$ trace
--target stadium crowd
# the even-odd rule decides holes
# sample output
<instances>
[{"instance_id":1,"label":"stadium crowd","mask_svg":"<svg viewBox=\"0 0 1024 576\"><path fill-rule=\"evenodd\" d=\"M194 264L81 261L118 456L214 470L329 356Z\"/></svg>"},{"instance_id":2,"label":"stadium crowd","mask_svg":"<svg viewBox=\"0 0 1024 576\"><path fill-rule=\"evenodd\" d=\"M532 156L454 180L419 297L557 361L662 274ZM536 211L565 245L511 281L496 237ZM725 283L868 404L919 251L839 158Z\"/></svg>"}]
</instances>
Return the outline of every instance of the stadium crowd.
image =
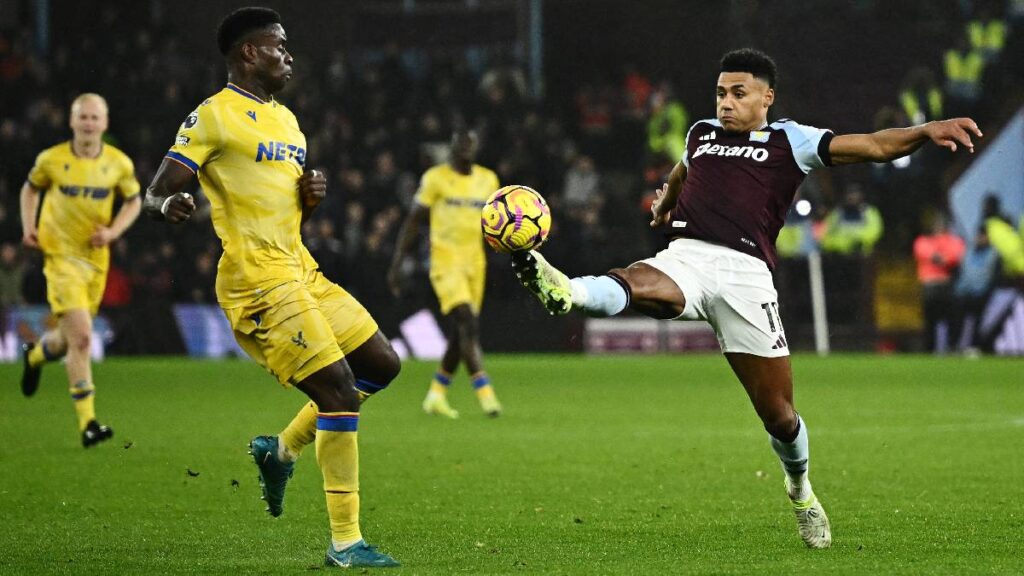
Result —
<instances>
[{"instance_id":1,"label":"stadium crowd","mask_svg":"<svg viewBox=\"0 0 1024 576\"><path fill-rule=\"evenodd\" d=\"M395 43L360 52L331 51L297 55L297 76L281 99L295 112L308 138L309 166L327 170L331 192L303 233L326 275L346 286L376 314L393 305L383 283L400 223L425 169L442 160L453 126L470 126L480 133L482 146L477 162L495 169L502 183L524 183L541 190L552 205L555 223L549 258L564 263L566 273L597 269L650 254L661 239L648 229L650 195L679 156L691 116L672 79L655 77L623 58L617 75L580 84L567 98L535 98L512 48L493 46L473 54L448 47L410 51ZM67 104L85 89L106 95L111 105L111 139L131 156L143 186L149 182L179 124L194 106L223 86L224 71L195 59L177 32L162 25L158 11L128 14L99 2L95 17L99 28L130 30L127 34L96 34L83 30L53 37L43 52L28 25L0 33L0 219L0 306L46 302L39 254L21 249L17 193L38 151L68 137ZM921 149L908 164L897 162L866 170L810 178L800 193L815 205L809 215L795 215L780 252L797 257L815 245L859 262L879 248L910 255L914 238L924 227L921 212L943 213L950 160L933 149ZM214 303L213 280L220 249L201 204L199 216L178 229L139 222L114 246L104 308L121 334L119 349L124 352L159 352L175 346L140 326L170 326L172 302ZM911 71L901 86L891 85L890 100L864 102L877 108L876 128L929 119L954 112L992 119L999 105L990 87L1019 72L1021 2L960 2L947 28L964 32L947 39L948 53L936 48L934 67ZM488 298L500 299L514 289L505 262L494 259ZM809 70L801 82L812 87L816 75Z\"/></svg>"}]
</instances>

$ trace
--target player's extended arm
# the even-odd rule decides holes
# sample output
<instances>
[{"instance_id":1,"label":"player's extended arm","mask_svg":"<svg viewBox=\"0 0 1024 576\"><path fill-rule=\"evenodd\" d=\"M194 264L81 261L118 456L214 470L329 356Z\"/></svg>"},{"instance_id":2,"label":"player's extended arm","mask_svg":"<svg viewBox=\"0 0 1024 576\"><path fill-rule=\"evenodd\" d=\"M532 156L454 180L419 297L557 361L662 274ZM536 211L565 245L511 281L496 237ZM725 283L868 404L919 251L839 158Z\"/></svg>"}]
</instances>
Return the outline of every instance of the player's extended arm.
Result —
<instances>
[{"instance_id":1,"label":"player's extended arm","mask_svg":"<svg viewBox=\"0 0 1024 576\"><path fill-rule=\"evenodd\" d=\"M671 171L667 183L663 185L661 189L656 191L656 197L651 207L652 213L652 220L649 226L655 228L668 222L672 210L675 206L686 176L687 171L686 167L682 162L678 162Z\"/></svg>"},{"instance_id":2,"label":"player's extended arm","mask_svg":"<svg viewBox=\"0 0 1024 576\"><path fill-rule=\"evenodd\" d=\"M911 154L926 142L930 140L955 152L959 145L966 147L972 154L975 148L970 135L982 137L982 133L975 122L969 118L958 118L946 120L929 122L925 124L904 128L887 129L869 134L851 134L834 136L829 145L829 154L834 165L868 162L886 162Z\"/></svg>"},{"instance_id":3,"label":"player's extended arm","mask_svg":"<svg viewBox=\"0 0 1024 576\"><path fill-rule=\"evenodd\" d=\"M397 298L401 293L401 282L402 276L401 271L402 263L417 239L421 225L429 220L430 207L416 203L408 214L400 230L391 265L388 272L387 278L390 289Z\"/></svg>"},{"instance_id":4,"label":"player's extended arm","mask_svg":"<svg viewBox=\"0 0 1024 576\"><path fill-rule=\"evenodd\" d=\"M196 206L191 195L182 191L194 177L194 173L178 162L164 158L152 182L147 189L142 208L152 219L165 220L171 223L178 223L187 220L195 210Z\"/></svg>"},{"instance_id":5,"label":"player's extended arm","mask_svg":"<svg viewBox=\"0 0 1024 576\"><path fill-rule=\"evenodd\" d=\"M22 241L25 246L33 248L39 248L38 239L38 231L36 223L36 217L40 200L40 192L27 181L23 185L20 194L20 208L23 232L23 236Z\"/></svg>"}]
</instances>

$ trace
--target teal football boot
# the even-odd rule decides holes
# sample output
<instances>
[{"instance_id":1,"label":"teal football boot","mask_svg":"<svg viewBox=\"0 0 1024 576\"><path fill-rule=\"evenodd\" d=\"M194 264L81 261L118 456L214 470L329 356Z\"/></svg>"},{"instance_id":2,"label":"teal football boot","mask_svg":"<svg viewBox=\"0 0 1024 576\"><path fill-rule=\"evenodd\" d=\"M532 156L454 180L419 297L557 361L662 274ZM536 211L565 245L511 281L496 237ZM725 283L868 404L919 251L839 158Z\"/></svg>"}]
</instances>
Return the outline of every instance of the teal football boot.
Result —
<instances>
[{"instance_id":1,"label":"teal football boot","mask_svg":"<svg viewBox=\"0 0 1024 576\"><path fill-rule=\"evenodd\" d=\"M263 494L262 498L267 504L267 511L274 517L280 516L283 511L283 500L286 486L294 471L294 462L282 462L278 457L278 447L279 439L275 436L258 436L249 443L249 449L259 470L259 483Z\"/></svg>"},{"instance_id":2,"label":"teal football boot","mask_svg":"<svg viewBox=\"0 0 1024 576\"><path fill-rule=\"evenodd\" d=\"M356 567L397 567L401 564L390 556L377 550L374 546L367 544L363 539L355 544L341 551L335 551L333 545L329 545L324 564L329 567L351 568Z\"/></svg>"}]
</instances>

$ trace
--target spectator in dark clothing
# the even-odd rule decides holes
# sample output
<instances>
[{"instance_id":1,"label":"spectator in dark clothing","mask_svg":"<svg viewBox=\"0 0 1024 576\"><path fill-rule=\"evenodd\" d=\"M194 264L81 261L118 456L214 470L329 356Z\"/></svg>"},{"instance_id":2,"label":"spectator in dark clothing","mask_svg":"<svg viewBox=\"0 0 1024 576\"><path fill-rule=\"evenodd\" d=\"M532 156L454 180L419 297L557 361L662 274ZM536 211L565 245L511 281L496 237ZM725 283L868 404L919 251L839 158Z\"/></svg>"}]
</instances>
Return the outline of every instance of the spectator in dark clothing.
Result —
<instances>
[{"instance_id":1,"label":"spectator in dark clothing","mask_svg":"<svg viewBox=\"0 0 1024 576\"><path fill-rule=\"evenodd\" d=\"M959 274L953 290L955 306L954 310L955 324L960 330L958 349L971 354L977 347L976 334L981 315L998 275L999 263L999 256L990 244L986 230L983 225L976 234L972 248L966 253L962 261Z\"/></svg>"}]
</instances>

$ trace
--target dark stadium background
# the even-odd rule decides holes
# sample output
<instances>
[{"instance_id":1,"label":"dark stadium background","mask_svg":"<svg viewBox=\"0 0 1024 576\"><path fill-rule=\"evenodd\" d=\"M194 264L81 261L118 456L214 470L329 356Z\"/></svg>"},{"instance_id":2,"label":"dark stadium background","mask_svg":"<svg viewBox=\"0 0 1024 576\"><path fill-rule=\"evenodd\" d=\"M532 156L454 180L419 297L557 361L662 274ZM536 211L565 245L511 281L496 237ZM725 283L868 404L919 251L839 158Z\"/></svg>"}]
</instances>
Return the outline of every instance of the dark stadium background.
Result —
<instances>
[{"instance_id":1,"label":"dark stadium background","mask_svg":"<svg viewBox=\"0 0 1024 576\"><path fill-rule=\"evenodd\" d=\"M436 308L421 262L412 297L395 302L382 282L400 222L420 174L435 161L453 126L465 122L481 130L484 145L479 162L498 170L502 182L532 185L548 197L557 222L546 253L570 273L597 272L652 254L664 242L647 229L646 200L675 160L647 151L647 103L630 107L623 78L631 70L655 89L668 85L692 121L714 115L713 84L722 52L751 45L774 55L781 69L774 118L786 117L845 133L908 124L898 97L911 73L925 69L941 88L944 57L972 19L985 10L1011 23L1002 55L985 68L980 98L968 109L943 111L971 113L990 137L996 136L1022 102L1022 50L1019 2L953 0L772 2L623 2L567 0L418 1L266 2L281 12L298 73L279 99L295 111L309 140L310 164L328 171L330 195L307 230L307 240L328 275L356 293L392 336L401 320L422 307ZM67 105L78 92L97 91L108 99L111 109L110 137L134 159L141 184L146 186L183 117L226 80L213 37L219 18L242 3L188 0L127 2L3 1L0 17L0 242L19 245L18 192L37 152L68 136ZM848 186L860 185L885 218L885 233L871 256L826 259L825 277L834 348L920 351L920 312L909 247L932 211L948 208L948 188L971 162L967 154L948 155L932 147L919 152L905 171L866 166L822 171L809 178L802 192L822 214L837 205ZM184 353L172 309L176 303L214 304L211 268L220 251L206 217L174 229L142 218L113 249L112 283L103 311L114 329L108 351L117 354ZM486 350L580 350L583 319L548 319L514 283L506 257L492 257L482 331ZM781 265L778 279L783 316L794 348L810 348L813 342L803 259ZM601 178L597 199L581 208L566 203L562 187L579 154L592 158ZM46 303L39 255L22 250L13 266L21 268L20 295L5 296L4 307ZM876 293L878 270L892 276L883 294ZM896 322L884 310L902 311Z\"/></svg>"}]
</instances>

